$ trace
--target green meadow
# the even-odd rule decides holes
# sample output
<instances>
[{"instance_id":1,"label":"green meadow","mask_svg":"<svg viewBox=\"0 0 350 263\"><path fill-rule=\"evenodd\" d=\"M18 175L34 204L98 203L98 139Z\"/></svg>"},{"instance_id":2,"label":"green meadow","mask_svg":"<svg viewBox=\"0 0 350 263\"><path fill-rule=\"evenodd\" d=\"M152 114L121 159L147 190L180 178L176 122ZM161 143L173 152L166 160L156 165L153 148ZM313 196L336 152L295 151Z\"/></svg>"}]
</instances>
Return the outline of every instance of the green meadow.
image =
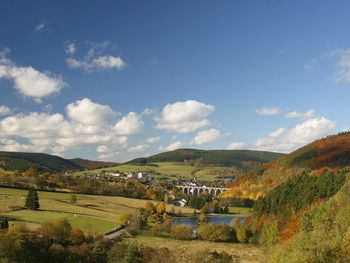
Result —
<instances>
[{"instance_id":1,"label":"green meadow","mask_svg":"<svg viewBox=\"0 0 350 263\"><path fill-rule=\"evenodd\" d=\"M126 212L133 213L138 207L143 207L147 200L136 199L112 196L88 195L77 194L77 204L70 203L71 194L67 193L45 192L39 192L40 210L36 211L28 210L23 208L27 191L18 189L0 188L0 215L6 216L12 218L11 224L16 224L16 222L23 221L33 228L43 222L52 220L65 218L71 223L73 227L80 228L86 231L105 233L120 225L119 219L119 215ZM176 212L189 213L193 212L192 208L176 208Z\"/></svg>"},{"instance_id":2,"label":"green meadow","mask_svg":"<svg viewBox=\"0 0 350 263\"><path fill-rule=\"evenodd\" d=\"M161 176L169 178L178 179L180 178L187 179L195 178L207 181L212 181L217 179L221 176L226 175L233 175L237 174L237 170L233 168L227 167L198 167L190 164L179 162L159 162L161 163L145 164L146 165L128 164L120 165L111 167L92 170L75 172L74 175L82 175L85 173L97 174L103 171L120 172L120 173L135 172L143 171L147 172L152 176Z\"/></svg>"}]
</instances>

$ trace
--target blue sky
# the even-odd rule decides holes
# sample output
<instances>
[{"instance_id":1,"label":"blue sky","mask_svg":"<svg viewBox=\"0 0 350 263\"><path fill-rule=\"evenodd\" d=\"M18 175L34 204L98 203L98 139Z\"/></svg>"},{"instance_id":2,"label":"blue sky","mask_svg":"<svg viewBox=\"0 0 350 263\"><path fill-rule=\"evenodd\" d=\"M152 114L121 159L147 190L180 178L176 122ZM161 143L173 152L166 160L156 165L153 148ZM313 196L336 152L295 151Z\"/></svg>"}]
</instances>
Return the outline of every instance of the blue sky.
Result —
<instances>
[{"instance_id":1,"label":"blue sky","mask_svg":"<svg viewBox=\"0 0 350 263\"><path fill-rule=\"evenodd\" d=\"M100 1L87 5L85 1L37 1L33 2L3 1L0 14L0 150L39 151L72 157L119 161L182 147L209 149L252 149L289 152L320 137L349 128L350 58L350 37L348 30L350 23L350 3L346 1L211 1Z\"/></svg>"}]
</instances>

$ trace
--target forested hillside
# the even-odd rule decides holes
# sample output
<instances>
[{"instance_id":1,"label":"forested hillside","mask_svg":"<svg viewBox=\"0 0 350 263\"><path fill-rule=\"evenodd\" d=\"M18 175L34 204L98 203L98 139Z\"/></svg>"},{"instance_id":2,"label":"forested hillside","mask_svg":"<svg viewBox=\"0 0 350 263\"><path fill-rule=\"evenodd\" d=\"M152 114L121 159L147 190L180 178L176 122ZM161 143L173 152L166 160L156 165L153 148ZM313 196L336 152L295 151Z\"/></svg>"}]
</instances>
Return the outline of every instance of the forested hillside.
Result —
<instances>
[{"instance_id":1,"label":"forested hillside","mask_svg":"<svg viewBox=\"0 0 350 263\"><path fill-rule=\"evenodd\" d=\"M168 162L195 162L199 164L207 165L226 166L235 166L240 167L249 166L251 162L256 163L266 163L271 161L276 160L284 155L279 153L259 151L241 150L208 150L186 149L180 149L176 150L162 153L145 158L141 158L135 159L128 163L145 163Z\"/></svg>"},{"instance_id":2,"label":"forested hillside","mask_svg":"<svg viewBox=\"0 0 350 263\"><path fill-rule=\"evenodd\" d=\"M41 153L10 152L0 151L0 168L4 170L11 171L15 171L17 170L22 172L26 170L31 167L35 167L41 172L57 172L77 170L92 169L100 168L105 167L116 165L116 163L100 162L93 161L81 159L73 159L69 160L57 156Z\"/></svg>"}]
</instances>

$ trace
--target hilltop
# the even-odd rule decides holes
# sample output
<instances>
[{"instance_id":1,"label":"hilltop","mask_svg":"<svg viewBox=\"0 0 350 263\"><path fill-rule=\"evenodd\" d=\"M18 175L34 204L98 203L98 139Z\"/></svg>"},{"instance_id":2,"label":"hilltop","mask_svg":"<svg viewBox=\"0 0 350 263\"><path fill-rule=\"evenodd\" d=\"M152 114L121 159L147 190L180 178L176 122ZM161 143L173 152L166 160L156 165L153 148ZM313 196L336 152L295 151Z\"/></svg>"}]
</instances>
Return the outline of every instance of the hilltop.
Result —
<instances>
[{"instance_id":1,"label":"hilltop","mask_svg":"<svg viewBox=\"0 0 350 263\"><path fill-rule=\"evenodd\" d=\"M287 155L283 158L276 162L276 165L289 168L297 167L301 168L305 168L313 170L319 169L325 167L329 167L331 168L349 166L350 164L350 132L344 132L337 135L328 136L328 137L320 139L297 150Z\"/></svg>"},{"instance_id":2,"label":"hilltop","mask_svg":"<svg viewBox=\"0 0 350 263\"><path fill-rule=\"evenodd\" d=\"M316 175L339 170L338 168L341 168L350 166L350 132L346 132L320 139L300 148L293 152L277 160L264 165L264 171L260 174L250 174L242 177L242 179L227 184L226 187L232 188L223 195L227 197L236 196L247 198L258 200L261 196L264 196L270 191L290 179L302 174L309 173Z\"/></svg>"},{"instance_id":3,"label":"hilltop","mask_svg":"<svg viewBox=\"0 0 350 263\"><path fill-rule=\"evenodd\" d=\"M284 156L284 154L278 153L261 151L239 150L209 150L187 149L180 149L161 153L145 158L140 158L132 160L128 162L129 164L146 163L171 162L193 162L200 165L206 165L208 166L213 165L225 167L235 166L241 168L248 166L252 163L261 164L270 162Z\"/></svg>"},{"instance_id":4,"label":"hilltop","mask_svg":"<svg viewBox=\"0 0 350 263\"><path fill-rule=\"evenodd\" d=\"M89 169L93 169L115 165L117 163L111 163L99 162L81 159L65 159L61 157L43 153L10 152L0 151L0 168L4 170L11 171L17 170L22 172L33 166L37 168L41 172L57 172L78 170Z\"/></svg>"}]
</instances>

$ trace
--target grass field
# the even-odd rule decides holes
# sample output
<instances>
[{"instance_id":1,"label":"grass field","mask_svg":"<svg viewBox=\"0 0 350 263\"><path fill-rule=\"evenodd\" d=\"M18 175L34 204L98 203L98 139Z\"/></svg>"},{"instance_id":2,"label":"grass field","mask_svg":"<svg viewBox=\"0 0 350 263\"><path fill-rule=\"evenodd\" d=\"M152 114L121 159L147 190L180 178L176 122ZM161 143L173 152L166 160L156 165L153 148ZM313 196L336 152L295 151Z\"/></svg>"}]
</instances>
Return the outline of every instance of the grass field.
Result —
<instances>
[{"instance_id":1,"label":"grass field","mask_svg":"<svg viewBox=\"0 0 350 263\"><path fill-rule=\"evenodd\" d=\"M76 204L70 204L70 198L71 194L47 192L39 192L40 207L40 211L35 211L23 209L13 211L13 207L23 207L27 190L0 188L0 215L7 216L22 221L30 223L31 228L42 222L58 219L65 218L71 223L73 227L79 228L93 232L99 232L104 233L119 225L118 219L120 214L126 212L134 212L136 208L143 207L146 200L108 196L82 195L76 195L78 200ZM181 208L181 212L186 213L192 213L194 209L188 208Z\"/></svg>"},{"instance_id":2,"label":"grass field","mask_svg":"<svg viewBox=\"0 0 350 263\"><path fill-rule=\"evenodd\" d=\"M148 236L144 236L140 235L135 237L130 238L130 240L135 241L140 244L147 246L159 248L160 247L167 247L175 256L177 262L181 262L185 263L189 262L193 262L193 255L207 249L211 251L215 250L219 252L225 251L229 254L239 256L241 260L240 263L257 263L266 262L265 255L262 250L257 247L249 245L244 244L232 243L224 243L212 242L197 240L189 241L170 239L172 238L165 238Z\"/></svg>"},{"instance_id":3,"label":"grass field","mask_svg":"<svg viewBox=\"0 0 350 263\"><path fill-rule=\"evenodd\" d=\"M81 175L87 173L97 174L103 171L111 171L124 173L131 172L136 172L143 171L147 172L153 176L164 176L170 178L180 178L189 179L195 177L202 180L208 181L212 181L223 175L231 175L237 174L237 170L233 168L225 167L205 167L199 168L195 166L191 166L190 164L171 162L162 162L160 163L155 163L155 165L122 165L111 167L105 168L86 171L80 171L75 173L75 175Z\"/></svg>"}]
</instances>

